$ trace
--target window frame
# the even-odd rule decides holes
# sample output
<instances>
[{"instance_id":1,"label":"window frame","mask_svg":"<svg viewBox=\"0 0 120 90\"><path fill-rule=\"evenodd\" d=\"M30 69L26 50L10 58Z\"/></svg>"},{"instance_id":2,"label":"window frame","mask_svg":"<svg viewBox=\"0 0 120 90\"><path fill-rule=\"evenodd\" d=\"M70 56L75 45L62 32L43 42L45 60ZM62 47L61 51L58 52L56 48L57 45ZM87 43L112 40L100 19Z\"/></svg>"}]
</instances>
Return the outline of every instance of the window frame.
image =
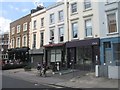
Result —
<instances>
[{"instance_id":1,"label":"window frame","mask_svg":"<svg viewBox=\"0 0 120 90\"><path fill-rule=\"evenodd\" d=\"M37 24L37 20L34 20L33 23L33 29L36 29Z\"/></svg>"},{"instance_id":2,"label":"window frame","mask_svg":"<svg viewBox=\"0 0 120 90\"><path fill-rule=\"evenodd\" d=\"M12 27L12 34L11 32L12 35L15 34L15 27Z\"/></svg>"},{"instance_id":3,"label":"window frame","mask_svg":"<svg viewBox=\"0 0 120 90\"><path fill-rule=\"evenodd\" d=\"M27 35L25 35L23 36L23 46L27 46ZM25 37L26 37L26 41L25 41ZM26 43L25 43L26 42Z\"/></svg>"},{"instance_id":4,"label":"window frame","mask_svg":"<svg viewBox=\"0 0 120 90\"><path fill-rule=\"evenodd\" d=\"M64 41L64 26L59 26L58 28L59 36L58 34L59 38L59 40L58 38L59 42L62 42ZM61 34L61 30L60 32L61 29L62 27L63 32L62 30L63 34L62 36ZM61 37L63 37L63 40L61 41Z\"/></svg>"},{"instance_id":5,"label":"window frame","mask_svg":"<svg viewBox=\"0 0 120 90\"><path fill-rule=\"evenodd\" d=\"M78 22L76 21L77 22L72 22L71 25L72 35L72 39L78 39ZM77 30L73 29L73 24L77 24L77 29L75 29ZM76 32L77 36L76 38L74 35L75 31L74 33L75 30L77 33Z\"/></svg>"},{"instance_id":6,"label":"window frame","mask_svg":"<svg viewBox=\"0 0 120 90\"><path fill-rule=\"evenodd\" d=\"M44 18L45 17L41 18L41 28L45 27L44 26Z\"/></svg>"},{"instance_id":7,"label":"window frame","mask_svg":"<svg viewBox=\"0 0 120 90\"><path fill-rule=\"evenodd\" d=\"M92 19L90 18L86 19L85 19L84 23L85 21L85 37L93 37L93 30L92 23ZM87 22L86 24L87 21L91 21L91 28L87 28ZM87 32L90 32L87 30L91 29L91 35L87 35Z\"/></svg>"},{"instance_id":8,"label":"window frame","mask_svg":"<svg viewBox=\"0 0 120 90\"><path fill-rule=\"evenodd\" d=\"M71 12L72 14L77 13L79 11L77 10L77 2L75 2L71 4ZM76 5L74 6L74 5ZM74 8L73 8L74 7Z\"/></svg>"},{"instance_id":9,"label":"window frame","mask_svg":"<svg viewBox=\"0 0 120 90\"><path fill-rule=\"evenodd\" d=\"M17 41L16 46L19 47L20 47L20 37L17 37Z\"/></svg>"},{"instance_id":10,"label":"window frame","mask_svg":"<svg viewBox=\"0 0 120 90\"><path fill-rule=\"evenodd\" d=\"M53 12L52 14L50 14L49 18L50 22L49 20L50 24L54 24L55 22L55 16Z\"/></svg>"},{"instance_id":11,"label":"window frame","mask_svg":"<svg viewBox=\"0 0 120 90\"><path fill-rule=\"evenodd\" d=\"M33 44L32 48L36 48L36 33L33 33ZM35 37L34 38L34 36L35 36Z\"/></svg>"},{"instance_id":12,"label":"window frame","mask_svg":"<svg viewBox=\"0 0 120 90\"><path fill-rule=\"evenodd\" d=\"M27 25L28 27L27 23L27 22L23 24L23 31L27 31Z\"/></svg>"},{"instance_id":13,"label":"window frame","mask_svg":"<svg viewBox=\"0 0 120 90\"><path fill-rule=\"evenodd\" d=\"M92 5L91 0L87 1L89 0L84 0L84 10L87 10L92 8ZM89 5L89 6L88 7L88 5Z\"/></svg>"},{"instance_id":14,"label":"window frame","mask_svg":"<svg viewBox=\"0 0 120 90\"><path fill-rule=\"evenodd\" d=\"M107 35L108 34L118 33L118 29L117 16L117 12L110 12L112 13L108 13L106 14L107 22L107 29L108 27L107 31ZM116 24L116 30L114 32L110 32L110 28L109 24L108 15L113 15L111 14L115 14Z\"/></svg>"},{"instance_id":15,"label":"window frame","mask_svg":"<svg viewBox=\"0 0 120 90\"><path fill-rule=\"evenodd\" d=\"M59 22L64 21L64 14L63 10L59 10L61 11L58 11L58 20Z\"/></svg>"},{"instance_id":16,"label":"window frame","mask_svg":"<svg viewBox=\"0 0 120 90\"><path fill-rule=\"evenodd\" d=\"M54 29L50 29L50 35L50 40L54 42L54 40L55 34ZM51 35L52 34L51 31L53 31L53 35Z\"/></svg>"},{"instance_id":17,"label":"window frame","mask_svg":"<svg viewBox=\"0 0 120 90\"><path fill-rule=\"evenodd\" d=\"M17 33L20 33L21 27L21 25L17 25Z\"/></svg>"},{"instance_id":18,"label":"window frame","mask_svg":"<svg viewBox=\"0 0 120 90\"><path fill-rule=\"evenodd\" d=\"M44 32L40 32L40 46L41 48L44 44ZM42 37L43 37L43 38L42 39Z\"/></svg>"}]
</instances>

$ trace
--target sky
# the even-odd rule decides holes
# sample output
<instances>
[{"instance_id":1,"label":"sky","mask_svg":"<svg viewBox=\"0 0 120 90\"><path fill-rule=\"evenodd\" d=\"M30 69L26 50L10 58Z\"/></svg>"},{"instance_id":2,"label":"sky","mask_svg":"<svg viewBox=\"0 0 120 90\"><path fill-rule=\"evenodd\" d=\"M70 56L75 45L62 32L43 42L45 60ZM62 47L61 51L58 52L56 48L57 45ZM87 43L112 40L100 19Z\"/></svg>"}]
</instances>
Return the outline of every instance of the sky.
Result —
<instances>
[{"instance_id":1,"label":"sky","mask_svg":"<svg viewBox=\"0 0 120 90\"><path fill-rule=\"evenodd\" d=\"M47 7L52 4L60 0L0 0L0 33L9 32L10 28L8 27L10 27L10 23L26 15L30 13L31 9L32 9L36 8L37 2L42 3L43 3L44 6Z\"/></svg>"}]
</instances>

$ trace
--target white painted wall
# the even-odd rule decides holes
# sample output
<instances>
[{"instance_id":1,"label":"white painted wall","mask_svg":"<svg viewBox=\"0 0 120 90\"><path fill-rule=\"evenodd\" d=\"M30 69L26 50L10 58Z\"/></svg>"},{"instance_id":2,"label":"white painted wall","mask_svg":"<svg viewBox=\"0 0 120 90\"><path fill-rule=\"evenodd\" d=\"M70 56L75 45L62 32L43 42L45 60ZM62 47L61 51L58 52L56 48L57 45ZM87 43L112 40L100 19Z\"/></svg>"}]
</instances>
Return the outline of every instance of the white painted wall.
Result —
<instances>
[{"instance_id":1,"label":"white painted wall","mask_svg":"<svg viewBox=\"0 0 120 90\"><path fill-rule=\"evenodd\" d=\"M55 44L59 43L59 38L58 40L59 36L58 38L59 34L58 27L62 25L64 25L64 42L68 41L68 35L67 37L68 33L67 18L68 18L67 15L67 9L66 4L63 3L59 4L61 3L54 5L56 6L51 6L47 8L46 13L46 22L45 35L46 39L45 37L45 44L43 45L45 45L49 44L50 40L50 28L54 28L54 43L57 43ZM58 12L60 11L63 10L64 16L64 21L60 22L58 20ZM50 19L50 14L51 14L54 13L55 19L55 23L53 24L48 23L51 21L49 21Z\"/></svg>"},{"instance_id":2,"label":"white painted wall","mask_svg":"<svg viewBox=\"0 0 120 90\"><path fill-rule=\"evenodd\" d=\"M43 32L45 31L45 27L47 27L45 26L42 28L41 27L41 18L45 17L44 18L44 25L47 25L45 23L46 20L45 15L46 14L45 11L47 10L44 9L42 10L41 10L32 14L31 15L31 23L30 36L30 47L32 50L33 40L33 34L36 33L36 49L39 49L40 47L40 34L41 30ZM33 29L34 21L35 19L36 21L36 30ZM45 36L44 37L45 39Z\"/></svg>"}]
</instances>

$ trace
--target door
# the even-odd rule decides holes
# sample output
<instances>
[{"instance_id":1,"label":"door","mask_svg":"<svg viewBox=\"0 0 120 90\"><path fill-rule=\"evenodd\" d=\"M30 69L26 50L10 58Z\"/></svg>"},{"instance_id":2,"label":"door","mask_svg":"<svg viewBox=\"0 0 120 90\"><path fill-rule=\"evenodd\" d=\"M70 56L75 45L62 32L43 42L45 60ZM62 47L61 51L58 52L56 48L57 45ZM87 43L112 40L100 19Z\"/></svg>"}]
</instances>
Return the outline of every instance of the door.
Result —
<instances>
[{"instance_id":1,"label":"door","mask_svg":"<svg viewBox=\"0 0 120 90\"><path fill-rule=\"evenodd\" d=\"M67 51L67 67L70 68L74 68L76 61L76 48L68 48Z\"/></svg>"}]
</instances>

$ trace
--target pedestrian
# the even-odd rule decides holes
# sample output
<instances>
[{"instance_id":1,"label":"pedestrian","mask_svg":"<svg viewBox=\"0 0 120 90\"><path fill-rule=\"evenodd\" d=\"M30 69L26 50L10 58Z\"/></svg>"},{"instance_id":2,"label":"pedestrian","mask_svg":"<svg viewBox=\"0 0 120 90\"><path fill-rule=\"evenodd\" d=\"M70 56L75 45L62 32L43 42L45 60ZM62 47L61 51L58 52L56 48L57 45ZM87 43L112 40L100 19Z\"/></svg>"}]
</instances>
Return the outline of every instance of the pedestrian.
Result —
<instances>
[{"instance_id":1,"label":"pedestrian","mask_svg":"<svg viewBox=\"0 0 120 90\"><path fill-rule=\"evenodd\" d=\"M44 62L42 70L43 72L43 76L46 77L46 73L47 67L46 69L46 64Z\"/></svg>"},{"instance_id":2,"label":"pedestrian","mask_svg":"<svg viewBox=\"0 0 120 90\"><path fill-rule=\"evenodd\" d=\"M39 71L41 77L42 75L42 71L41 73L42 67L43 66L39 63L38 62L37 67L38 72Z\"/></svg>"}]
</instances>

